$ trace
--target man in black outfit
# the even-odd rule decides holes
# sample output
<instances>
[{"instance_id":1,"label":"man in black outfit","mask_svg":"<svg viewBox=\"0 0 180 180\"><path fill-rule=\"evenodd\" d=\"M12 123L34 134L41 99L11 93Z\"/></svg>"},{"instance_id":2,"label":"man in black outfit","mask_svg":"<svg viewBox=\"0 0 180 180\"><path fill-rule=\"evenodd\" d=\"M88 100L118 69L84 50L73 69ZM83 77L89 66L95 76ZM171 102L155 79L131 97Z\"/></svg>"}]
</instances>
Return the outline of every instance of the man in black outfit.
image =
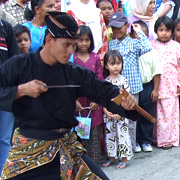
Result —
<instances>
[{"instance_id":1,"label":"man in black outfit","mask_svg":"<svg viewBox=\"0 0 180 180\"><path fill-rule=\"evenodd\" d=\"M2 179L25 180L35 180L84 179L99 179L107 180L109 179L98 166L86 155L86 151L80 142L78 141L75 133L70 130L79 124L74 115L77 98L84 96L93 101L104 106L111 112L136 119L136 114L133 110L136 104L131 95L123 99L121 107L110 100L119 94L118 87L101 80L97 80L95 74L89 70L72 63L68 62L71 55L74 51L76 47L78 35L78 26L74 18L67 14L62 12L49 12L46 16L46 20L47 28L45 36L45 44L43 48L38 49L36 53L23 54L9 59L4 65L0 67L0 109L13 112L15 117L15 121L18 127L15 131L13 138L13 145L10 151L1 176Z\"/></svg>"}]
</instances>

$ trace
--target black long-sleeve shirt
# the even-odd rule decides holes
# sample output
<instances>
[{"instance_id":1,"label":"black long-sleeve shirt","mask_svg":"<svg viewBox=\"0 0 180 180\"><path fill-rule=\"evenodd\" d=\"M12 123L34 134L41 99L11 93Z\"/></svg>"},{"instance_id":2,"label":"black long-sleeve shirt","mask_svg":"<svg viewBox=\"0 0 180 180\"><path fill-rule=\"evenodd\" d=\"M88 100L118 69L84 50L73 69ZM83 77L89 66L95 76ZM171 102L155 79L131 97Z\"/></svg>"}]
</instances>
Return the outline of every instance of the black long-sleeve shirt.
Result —
<instances>
[{"instance_id":1,"label":"black long-sleeve shirt","mask_svg":"<svg viewBox=\"0 0 180 180\"><path fill-rule=\"evenodd\" d=\"M20 54L20 52L15 36L15 34L14 34L12 26L7 22L1 19L0 20L0 65L2 64L8 59L15 55Z\"/></svg>"},{"instance_id":2,"label":"black long-sleeve shirt","mask_svg":"<svg viewBox=\"0 0 180 180\"><path fill-rule=\"evenodd\" d=\"M125 116L128 114L134 119L136 118L132 112L126 111L120 106L118 106L110 100L119 94L119 88L105 81L96 79L93 72L70 62L65 65L59 63L53 66L49 66L42 61L38 51L35 53L23 54L11 58L0 67L0 110L11 111L14 113L16 124L22 129L51 130L61 128L71 128L79 124L74 115L75 109L75 102L78 97L82 97L84 96L93 101L104 106L111 112L120 114L121 116ZM81 88L54 88L50 89L46 92L41 94L38 98L34 98L27 96L14 100L17 90L18 85L28 82L35 79L40 80L49 85L81 85Z\"/></svg>"}]
</instances>

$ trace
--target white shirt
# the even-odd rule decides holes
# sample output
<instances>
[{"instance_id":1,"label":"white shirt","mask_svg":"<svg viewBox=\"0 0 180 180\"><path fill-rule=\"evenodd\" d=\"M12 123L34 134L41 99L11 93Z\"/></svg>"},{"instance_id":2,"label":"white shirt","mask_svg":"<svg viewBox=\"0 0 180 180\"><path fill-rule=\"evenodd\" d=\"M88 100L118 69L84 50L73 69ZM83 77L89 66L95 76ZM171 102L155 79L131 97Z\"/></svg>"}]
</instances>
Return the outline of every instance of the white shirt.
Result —
<instances>
[{"instance_id":1,"label":"white shirt","mask_svg":"<svg viewBox=\"0 0 180 180\"><path fill-rule=\"evenodd\" d=\"M142 78L142 82L143 84L147 83L151 81L155 75L159 74L163 74L163 70L159 60L158 54L153 50L149 52L148 52L145 54L141 56L140 55L139 62L140 70Z\"/></svg>"},{"instance_id":2,"label":"white shirt","mask_svg":"<svg viewBox=\"0 0 180 180\"><path fill-rule=\"evenodd\" d=\"M173 1L169 1L164 3L163 1L155 14L158 16L162 13L164 9L167 4L170 4L172 7L166 15L167 16L170 18L171 18L173 14L174 8L175 5Z\"/></svg>"}]
</instances>

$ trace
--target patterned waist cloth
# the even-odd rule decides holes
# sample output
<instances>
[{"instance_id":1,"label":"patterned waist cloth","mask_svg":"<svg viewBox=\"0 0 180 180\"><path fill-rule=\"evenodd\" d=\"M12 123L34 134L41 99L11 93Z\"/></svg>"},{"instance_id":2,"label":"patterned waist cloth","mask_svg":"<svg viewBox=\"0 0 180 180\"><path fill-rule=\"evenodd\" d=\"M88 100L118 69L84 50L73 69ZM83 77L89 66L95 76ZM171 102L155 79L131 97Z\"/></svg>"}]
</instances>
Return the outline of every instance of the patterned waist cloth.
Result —
<instances>
[{"instance_id":1,"label":"patterned waist cloth","mask_svg":"<svg viewBox=\"0 0 180 180\"><path fill-rule=\"evenodd\" d=\"M19 129L16 129L13 136L12 145L1 175L1 179L8 179L16 176L32 169L37 168L52 161L55 157L59 151L60 157L60 175L61 179L66 180L85 180L83 179L102 180L94 174L88 167L81 157L86 151L82 145L78 140L77 142L77 135L73 132L69 132L63 135L63 137L56 140L47 141L43 140L37 140L25 137L19 133Z\"/></svg>"}]
</instances>

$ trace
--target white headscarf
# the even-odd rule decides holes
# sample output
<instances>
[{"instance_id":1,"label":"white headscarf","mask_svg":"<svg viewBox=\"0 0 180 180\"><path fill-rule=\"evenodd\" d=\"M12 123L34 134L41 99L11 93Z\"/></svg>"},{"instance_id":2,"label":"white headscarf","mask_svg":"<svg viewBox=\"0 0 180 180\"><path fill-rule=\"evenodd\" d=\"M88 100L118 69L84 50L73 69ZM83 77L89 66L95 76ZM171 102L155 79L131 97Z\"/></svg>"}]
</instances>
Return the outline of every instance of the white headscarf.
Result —
<instances>
[{"instance_id":1,"label":"white headscarf","mask_svg":"<svg viewBox=\"0 0 180 180\"><path fill-rule=\"evenodd\" d=\"M68 10L70 10L74 13L76 17L86 24L86 26L89 26L92 32L94 40L95 47L94 52L96 52L97 54L98 50L102 47L102 30L100 22L100 9L96 8L96 6L94 2L94 0L90 0L87 4L83 4L80 0L72 0L72 1L69 7L68 6Z\"/></svg>"},{"instance_id":2,"label":"white headscarf","mask_svg":"<svg viewBox=\"0 0 180 180\"><path fill-rule=\"evenodd\" d=\"M133 15L141 20L146 22L148 24L149 28L149 34L150 32L153 36L155 40L157 36L154 31L154 26L156 21L158 17L154 14L152 15L154 16L147 16L145 15L147 10L147 8L151 0L134 0L133 9Z\"/></svg>"}]
</instances>

